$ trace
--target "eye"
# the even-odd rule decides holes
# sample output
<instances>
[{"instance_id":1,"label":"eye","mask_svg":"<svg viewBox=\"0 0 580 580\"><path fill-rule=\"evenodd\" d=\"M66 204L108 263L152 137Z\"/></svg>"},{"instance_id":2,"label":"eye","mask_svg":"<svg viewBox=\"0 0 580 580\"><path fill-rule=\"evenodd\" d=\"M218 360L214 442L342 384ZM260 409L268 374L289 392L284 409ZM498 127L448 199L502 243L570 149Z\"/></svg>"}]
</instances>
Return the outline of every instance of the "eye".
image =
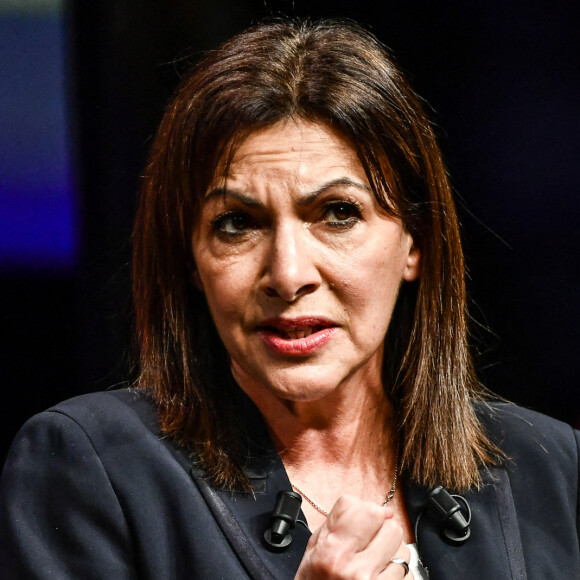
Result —
<instances>
[{"instance_id":1,"label":"eye","mask_svg":"<svg viewBox=\"0 0 580 580\"><path fill-rule=\"evenodd\" d=\"M324 215L325 220L327 224L333 227L351 227L357 223L361 217L362 209L355 203L347 201L337 201L326 204Z\"/></svg>"},{"instance_id":2,"label":"eye","mask_svg":"<svg viewBox=\"0 0 580 580\"><path fill-rule=\"evenodd\" d=\"M243 212L235 211L229 211L221 214L214 218L211 223L212 230L222 237L231 238L245 235L248 231L257 228L251 217Z\"/></svg>"}]
</instances>

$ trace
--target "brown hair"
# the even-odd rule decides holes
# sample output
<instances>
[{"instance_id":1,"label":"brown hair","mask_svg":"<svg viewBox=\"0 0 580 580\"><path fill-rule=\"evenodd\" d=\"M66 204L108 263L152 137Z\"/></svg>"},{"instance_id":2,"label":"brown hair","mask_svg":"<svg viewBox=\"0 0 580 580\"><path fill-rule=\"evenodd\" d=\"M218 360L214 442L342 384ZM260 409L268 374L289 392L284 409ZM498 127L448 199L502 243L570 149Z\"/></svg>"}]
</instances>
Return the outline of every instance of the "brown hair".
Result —
<instances>
[{"instance_id":1,"label":"brown hair","mask_svg":"<svg viewBox=\"0 0 580 580\"><path fill-rule=\"evenodd\" d=\"M448 180L434 133L418 99L395 66L386 49L369 33L352 23L332 22L277 21L252 27L208 54L185 79L164 116L149 156L134 234L134 294L141 365L138 385L149 389L158 403L162 430L193 451L213 481L220 486L247 489L248 483L244 473L245 427L239 413L240 391L229 374L227 354L216 332L203 296L192 288L192 233L200 203L222 155L231 157L237 143L251 131L292 116L329 124L343 133L355 147L380 205L401 219L422 254L419 282L403 284L386 339L383 383L398 413L402 465L414 481L429 485L440 484L459 490L478 484L481 464L492 462L497 450L486 438L474 412L473 401L481 397L467 345L464 268L456 214Z\"/></svg>"}]
</instances>

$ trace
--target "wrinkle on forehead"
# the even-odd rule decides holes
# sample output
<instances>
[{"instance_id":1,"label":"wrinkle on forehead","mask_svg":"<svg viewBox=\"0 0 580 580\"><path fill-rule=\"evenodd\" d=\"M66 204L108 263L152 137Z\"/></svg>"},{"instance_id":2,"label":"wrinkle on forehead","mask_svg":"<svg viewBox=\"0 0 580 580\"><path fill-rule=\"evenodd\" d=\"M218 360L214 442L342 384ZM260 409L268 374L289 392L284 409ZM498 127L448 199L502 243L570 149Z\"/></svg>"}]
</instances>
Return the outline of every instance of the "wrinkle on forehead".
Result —
<instances>
[{"instance_id":1,"label":"wrinkle on forehead","mask_svg":"<svg viewBox=\"0 0 580 580\"><path fill-rule=\"evenodd\" d=\"M295 187L304 180L313 181L317 172L312 172L311 161L328 159L329 164L323 169L330 170L335 167L343 167L359 174L362 182L369 184L354 147L342 134L324 123L318 123L298 118L291 117L274 124L251 131L235 145L235 149L229 151L227 158L218 164L215 176L209 188L215 187L235 178L240 175L255 174L263 176L277 176L283 173L287 178L292 175ZM331 165L331 159L338 161L336 166Z\"/></svg>"}]
</instances>

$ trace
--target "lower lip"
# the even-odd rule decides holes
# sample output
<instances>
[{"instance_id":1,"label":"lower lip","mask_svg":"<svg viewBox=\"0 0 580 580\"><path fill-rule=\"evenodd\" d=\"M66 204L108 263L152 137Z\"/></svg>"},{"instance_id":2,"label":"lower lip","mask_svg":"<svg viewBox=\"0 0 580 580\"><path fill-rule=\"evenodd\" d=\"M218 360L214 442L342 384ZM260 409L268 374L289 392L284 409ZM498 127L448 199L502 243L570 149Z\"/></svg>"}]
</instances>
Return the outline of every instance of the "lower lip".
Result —
<instances>
[{"instance_id":1,"label":"lower lip","mask_svg":"<svg viewBox=\"0 0 580 580\"><path fill-rule=\"evenodd\" d=\"M260 330L258 333L267 346L273 351L278 354L285 355L302 356L311 354L318 350L328 343L332 338L338 327L332 327L321 330L306 337L298 339L286 339L268 330Z\"/></svg>"}]
</instances>

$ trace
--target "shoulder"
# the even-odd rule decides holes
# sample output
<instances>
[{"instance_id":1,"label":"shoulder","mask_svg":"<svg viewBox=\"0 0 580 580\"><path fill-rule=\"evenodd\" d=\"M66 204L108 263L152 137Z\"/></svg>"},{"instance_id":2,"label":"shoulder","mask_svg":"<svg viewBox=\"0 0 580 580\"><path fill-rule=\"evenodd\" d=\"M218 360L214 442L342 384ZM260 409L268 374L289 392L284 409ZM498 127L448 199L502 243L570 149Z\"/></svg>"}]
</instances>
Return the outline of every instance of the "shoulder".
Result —
<instances>
[{"instance_id":1,"label":"shoulder","mask_svg":"<svg viewBox=\"0 0 580 580\"><path fill-rule=\"evenodd\" d=\"M479 403L477 407L477 413L487 432L496 445L509 457L518 456L524 453L533 456L566 456L570 461L569 465L578 465L578 446L580 433L567 424L537 412L507 403Z\"/></svg>"},{"instance_id":2,"label":"shoulder","mask_svg":"<svg viewBox=\"0 0 580 580\"><path fill-rule=\"evenodd\" d=\"M49 577L133 578L131 568L134 554L124 495L125 482L136 476L135 470L127 469L127 476L121 473L135 451L135 446L126 444L132 430L135 438L145 439L151 431L146 425L147 411L140 420L138 411L141 397L126 392L84 395L64 402L29 419L15 437L0 479L0 560L9 577L17 578L34 577L40 569ZM92 542L82 543L79 538L90 537ZM85 569L84 562L91 562L91 572Z\"/></svg>"},{"instance_id":3,"label":"shoulder","mask_svg":"<svg viewBox=\"0 0 580 580\"><path fill-rule=\"evenodd\" d=\"M16 436L15 444L23 437L36 433L50 433L59 432L70 435L77 433L89 438L96 446L104 438L110 443L112 433L118 439L148 432L152 435L157 435L159 430L154 405L144 392L131 389L114 390L81 395L62 402L34 416L27 421Z\"/></svg>"},{"instance_id":4,"label":"shoulder","mask_svg":"<svg viewBox=\"0 0 580 580\"><path fill-rule=\"evenodd\" d=\"M152 501L171 493L179 496L191 487L191 458L160 433L154 404L142 391L125 389L84 395L62 402L28 420L15 437L3 469L0 487L0 513L4 502L35 498L39 501L76 505L80 513L91 511L82 506L92 502L99 506L119 504L126 512L140 498Z\"/></svg>"},{"instance_id":5,"label":"shoulder","mask_svg":"<svg viewBox=\"0 0 580 580\"><path fill-rule=\"evenodd\" d=\"M560 498L562 510L571 510L578 503L580 462L579 460L580 432L576 431L569 425L539 413L510 404L495 403L479 405L478 414L491 439L505 455L503 463L508 475L514 492L522 503L527 498L535 498L534 504L544 501L545 497Z\"/></svg>"},{"instance_id":6,"label":"shoulder","mask_svg":"<svg viewBox=\"0 0 580 580\"><path fill-rule=\"evenodd\" d=\"M186 567L197 560L199 538L210 536L214 539L220 535L191 475L191 458L160 433L154 404L140 391L122 390L84 395L61 403L31 418L17 434L0 477L0 559L3 571L13 578L33 578L40 569L52 578L136 578L139 570L149 570L152 577L201 577Z\"/></svg>"},{"instance_id":7,"label":"shoulder","mask_svg":"<svg viewBox=\"0 0 580 580\"><path fill-rule=\"evenodd\" d=\"M113 465L124 465L125 469L142 467L144 458L164 459L173 463L181 461L177 448L161 436L154 404L144 392L139 390L124 389L81 395L58 404L28 420L16 435L6 462L5 468L32 461L39 465L59 458L62 464L76 465L80 461L88 461L90 457L108 472Z\"/></svg>"},{"instance_id":8,"label":"shoulder","mask_svg":"<svg viewBox=\"0 0 580 580\"><path fill-rule=\"evenodd\" d=\"M155 430L157 422L154 404L145 391L137 389L122 389L116 390L97 392L78 396L62 402L41 413L36 417L41 417L53 414L63 415L79 423L89 427L93 424L102 426L122 420L132 423L142 424L146 428Z\"/></svg>"}]
</instances>

